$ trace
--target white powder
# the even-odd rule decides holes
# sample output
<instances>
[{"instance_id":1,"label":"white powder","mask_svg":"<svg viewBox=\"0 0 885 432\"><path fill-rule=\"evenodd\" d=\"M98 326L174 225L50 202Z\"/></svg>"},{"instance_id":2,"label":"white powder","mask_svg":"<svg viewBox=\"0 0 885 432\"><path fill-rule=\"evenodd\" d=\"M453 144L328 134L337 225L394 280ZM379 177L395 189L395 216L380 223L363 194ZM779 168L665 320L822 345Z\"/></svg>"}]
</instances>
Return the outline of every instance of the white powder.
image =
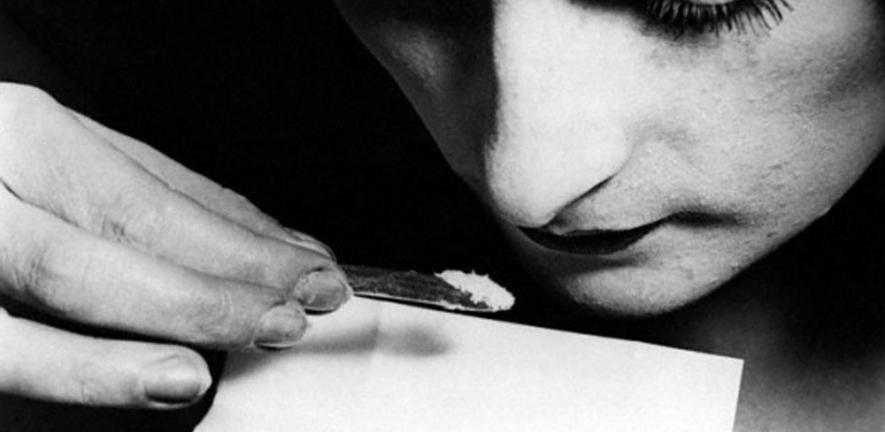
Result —
<instances>
[{"instance_id":1,"label":"white powder","mask_svg":"<svg viewBox=\"0 0 885 432\"><path fill-rule=\"evenodd\" d=\"M468 274L457 270L447 270L434 274L455 287L462 291L470 294L472 300L478 303L484 303L490 306L496 311L508 310L513 306L515 299L513 295L507 290L491 280L488 276L477 274L473 272Z\"/></svg>"}]
</instances>

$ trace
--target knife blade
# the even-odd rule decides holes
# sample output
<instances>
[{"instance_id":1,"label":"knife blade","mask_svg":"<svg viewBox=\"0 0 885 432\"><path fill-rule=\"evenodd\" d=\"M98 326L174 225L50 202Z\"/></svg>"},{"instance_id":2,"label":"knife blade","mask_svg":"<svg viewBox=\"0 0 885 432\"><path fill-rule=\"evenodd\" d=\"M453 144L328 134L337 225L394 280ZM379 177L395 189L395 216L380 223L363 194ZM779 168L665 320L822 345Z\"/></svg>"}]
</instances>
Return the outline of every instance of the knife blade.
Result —
<instances>
[{"instance_id":1,"label":"knife blade","mask_svg":"<svg viewBox=\"0 0 885 432\"><path fill-rule=\"evenodd\" d=\"M368 298L384 299L431 306L448 310L485 313L498 312L510 308L490 303L466 290L457 287L436 276L413 271L392 270L358 265L342 265L355 295Z\"/></svg>"}]
</instances>

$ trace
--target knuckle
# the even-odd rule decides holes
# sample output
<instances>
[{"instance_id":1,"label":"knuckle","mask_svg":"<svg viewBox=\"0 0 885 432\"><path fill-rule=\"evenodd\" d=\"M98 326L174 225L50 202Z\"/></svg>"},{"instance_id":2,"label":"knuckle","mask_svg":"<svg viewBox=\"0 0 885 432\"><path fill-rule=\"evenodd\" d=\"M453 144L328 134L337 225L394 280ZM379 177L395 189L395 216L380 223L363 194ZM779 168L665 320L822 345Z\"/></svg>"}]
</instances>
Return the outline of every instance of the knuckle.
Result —
<instances>
[{"instance_id":1,"label":"knuckle","mask_svg":"<svg viewBox=\"0 0 885 432\"><path fill-rule=\"evenodd\" d=\"M97 358L77 362L70 370L68 393L75 403L86 406L129 405L136 399L138 381L133 374L122 371L118 368Z\"/></svg>"},{"instance_id":2,"label":"knuckle","mask_svg":"<svg viewBox=\"0 0 885 432\"><path fill-rule=\"evenodd\" d=\"M22 258L20 265L16 266L12 279L14 287L21 296L39 305L44 305L48 303L48 299L54 297L52 293L54 284L50 281L55 279L52 262L52 253L50 244L42 242L34 242Z\"/></svg>"},{"instance_id":3,"label":"knuckle","mask_svg":"<svg viewBox=\"0 0 885 432\"><path fill-rule=\"evenodd\" d=\"M109 193L104 203L96 210L99 214L90 219L97 221L97 230L102 237L121 243L153 251L161 241L168 229L169 219L173 217L171 205L157 200L152 200L137 187L120 187Z\"/></svg>"},{"instance_id":4,"label":"knuckle","mask_svg":"<svg viewBox=\"0 0 885 432\"><path fill-rule=\"evenodd\" d=\"M94 406L101 405L100 387L92 379L81 377L80 379L76 380L74 384L77 403L88 406Z\"/></svg>"},{"instance_id":5,"label":"knuckle","mask_svg":"<svg viewBox=\"0 0 885 432\"><path fill-rule=\"evenodd\" d=\"M91 271L91 255L86 257L86 265L74 272L73 268L82 260L72 258L72 254L59 250L58 246L46 243L36 243L28 252L22 263L15 271L13 284L16 290L25 301L57 316L70 317L76 317L84 314L83 305L75 300L76 293L80 291L80 286L89 283L89 275Z\"/></svg>"},{"instance_id":6,"label":"knuckle","mask_svg":"<svg viewBox=\"0 0 885 432\"><path fill-rule=\"evenodd\" d=\"M251 342L251 331L242 318L243 312L238 306L238 302L234 300L232 293L222 288L199 295L194 296L189 309L188 320L190 325L192 342L202 345L225 347L235 347L245 345Z\"/></svg>"},{"instance_id":7,"label":"knuckle","mask_svg":"<svg viewBox=\"0 0 885 432\"><path fill-rule=\"evenodd\" d=\"M31 113L35 110L42 110L57 105L55 99L43 90L37 87L25 84L7 83L0 83L0 119L18 118L21 113Z\"/></svg>"},{"instance_id":8,"label":"knuckle","mask_svg":"<svg viewBox=\"0 0 885 432\"><path fill-rule=\"evenodd\" d=\"M53 112L58 112L58 103L46 92L36 87L22 84L0 83L0 143L6 155L14 154L15 148L8 148L22 142L22 138L33 135L24 129L35 124L34 119L46 120L51 117ZM40 140L27 140L37 145Z\"/></svg>"}]
</instances>

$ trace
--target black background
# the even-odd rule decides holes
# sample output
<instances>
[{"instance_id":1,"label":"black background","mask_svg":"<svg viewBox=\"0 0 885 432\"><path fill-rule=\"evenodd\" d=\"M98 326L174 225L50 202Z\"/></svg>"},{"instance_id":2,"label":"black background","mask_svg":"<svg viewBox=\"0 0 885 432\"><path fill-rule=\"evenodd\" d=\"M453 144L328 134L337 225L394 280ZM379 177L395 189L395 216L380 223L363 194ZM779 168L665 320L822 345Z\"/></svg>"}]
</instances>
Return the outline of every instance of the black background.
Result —
<instances>
[{"instance_id":1,"label":"black background","mask_svg":"<svg viewBox=\"0 0 885 432\"><path fill-rule=\"evenodd\" d=\"M319 237L334 248L341 262L431 271L453 268L487 273L516 293L518 301L514 311L496 318L643 340L641 328L660 329L679 324L664 317L629 325L576 316L552 303L531 284L508 251L491 220L445 164L429 136L391 80L340 19L331 1L162 1L0 0L1 15L15 23L69 81L63 84L0 67L0 81L26 82L43 87L64 103L90 115L106 125L147 142L191 168L243 194L286 225ZM853 287L834 307L831 292L783 294L791 302L820 303L828 315L815 315L814 327L795 330L818 340L829 334L834 345L815 345L815 351L851 357L885 334L878 320L865 335L854 332L857 310L875 309L863 316L882 317L883 291L859 292L855 287L878 287L885 240L883 198L885 169L881 157L856 188L825 218L777 252L784 259L767 261L786 277L839 287ZM192 429L211 402L211 395L195 407L171 413L71 407L0 396L0 431L171 431ZM217 377L223 362L220 353L206 353ZM728 288L718 290L713 301L730 302Z\"/></svg>"},{"instance_id":2,"label":"black background","mask_svg":"<svg viewBox=\"0 0 885 432\"><path fill-rule=\"evenodd\" d=\"M45 82L42 77L10 73L0 79L38 85L63 102L120 131L144 141L191 168L248 197L263 210L289 226L314 235L332 246L341 262L431 271L453 268L489 273L521 296L516 312L498 318L525 321L529 307L549 319L558 315L528 293L519 294L526 280L508 253L490 219L445 164L427 133L390 78L346 27L330 1L130 1L38 0L30 1L0 1L3 12L70 82ZM31 402L2 395L0 399L0 430L145 431L190 430L208 407L211 397L192 409L163 413L74 407ZM206 353L217 377L222 362L219 353Z\"/></svg>"}]
</instances>

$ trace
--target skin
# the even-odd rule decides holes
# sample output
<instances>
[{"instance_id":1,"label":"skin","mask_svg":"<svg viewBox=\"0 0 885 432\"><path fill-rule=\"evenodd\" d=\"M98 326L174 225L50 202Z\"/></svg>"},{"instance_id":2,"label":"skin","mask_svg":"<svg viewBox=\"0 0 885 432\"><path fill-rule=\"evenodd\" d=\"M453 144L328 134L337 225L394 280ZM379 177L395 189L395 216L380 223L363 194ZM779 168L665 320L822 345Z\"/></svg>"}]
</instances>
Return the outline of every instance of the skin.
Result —
<instances>
[{"instance_id":1,"label":"skin","mask_svg":"<svg viewBox=\"0 0 885 432\"><path fill-rule=\"evenodd\" d=\"M526 258L549 284L565 291L575 301L606 310L642 315L676 308L705 295L825 213L854 182L880 148L884 131L872 126L885 114L883 83L878 73L884 52L873 2L805 1L770 33L676 38L648 25L636 11L586 2L546 1L499 1L470 28L453 28L443 20L397 18L405 9L415 16L433 5L403 6L395 1L340 2L357 31L401 85L435 137L451 166L487 201ZM536 247L512 227L541 227L559 235L582 230L632 228L685 212L699 213L712 219L706 223L669 223L625 253L604 259L562 254Z\"/></svg>"},{"instance_id":2,"label":"skin","mask_svg":"<svg viewBox=\"0 0 885 432\"><path fill-rule=\"evenodd\" d=\"M650 24L642 8L625 2L545 0L500 0L493 2L375 1L338 0L339 7L360 38L394 77L430 130L451 167L482 197L542 286L592 315L626 316L659 326L644 333L646 340L742 357L747 360L737 430L881 430L883 348L876 338L854 345L852 362L829 354L847 350L837 342L880 327L879 311L859 306L880 300L881 277L834 279L833 275L870 273L849 250L844 260L808 261L831 246L815 232L800 246L769 255L830 211L874 160L885 142L885 74L881 74L885 53L880 6L871 0L795 0L780 24L769 30L676 36L661 25ZM662 220L664 224L630 248L607 256L568 254L547 249L529 240L517 227L539 228L559 235L599 229L627 229ZM844 300L845 284L854 284L855 300ZM821 333L820 317L828 316L828 329Z\"/></svg>"},{"instance_id":3,"label":"skin","mask_svg":"<svg viewBox=\"0 0 885 432\"><path fill-rule=\"evenodd\" d=\"M678 37L646 22L636 2L531 0L468 1L464 0L340 0L339 5L360 36L391 71L422 116L453 168L484 198L544 286L592 313L635 317L643 340L736 356L747 360L736 430L881 430L885 357L880 330L881 276L863 266L862 253L835 249L817 234L760 260L825 213L852 184L880 150L882 114L880 12L872 0L794 0L796 10L771 32ZM341 284L324 285L304 276L318 269L336 279L338 271L320 243L281 227L242 198L133 140L72 111L39 89L3 83L0 93L0 179L5 187L0 198L0 291L65 319L158 337L172 343L140 343L88 338L26 318L0 315L0 392L81 404L171 408L194 401L209 385L201 358L181 343L220 348L253 347L263 314L280 306L289 323L303 330L304 309L335 309L347 295ZM514 227L540 227L559 234L576 230L629 228L688 210L706 218L671 221L615 258L572 256L544 250L529 242ZM2 22L5 76L40 76L52 68L8 22ZM269 345L289 345L301 331L280 331ZM167 383L160 399L145 390L155 381ZM183 218L146 218L168 211ZM119 268L150 270L124 274Z\"/></svg>"},{"instance_id":4,"label":"skin","mask_svg":"<svg viewBox=\"0 0 885 432\"><path fill-rule=\"evenodd\" d=\"M61 105L49 93L33 86L0 82L0 393L78 405L163 409L181 408L200 399L212 383L207 364L193 348L277 350L293 346L307 330L307 312L331 312L349 298L351 292L330 251L315 238L284 228L241 196L188 169L148 146ZM11 23L0 17L1 58L0 75L45 83L52 88L73 88ZM90 337L68 329L65 322L112 331L115 336Z\"/></svg>"}]
</instances>

